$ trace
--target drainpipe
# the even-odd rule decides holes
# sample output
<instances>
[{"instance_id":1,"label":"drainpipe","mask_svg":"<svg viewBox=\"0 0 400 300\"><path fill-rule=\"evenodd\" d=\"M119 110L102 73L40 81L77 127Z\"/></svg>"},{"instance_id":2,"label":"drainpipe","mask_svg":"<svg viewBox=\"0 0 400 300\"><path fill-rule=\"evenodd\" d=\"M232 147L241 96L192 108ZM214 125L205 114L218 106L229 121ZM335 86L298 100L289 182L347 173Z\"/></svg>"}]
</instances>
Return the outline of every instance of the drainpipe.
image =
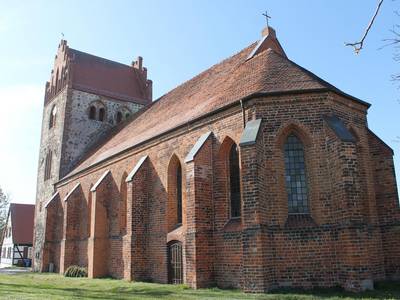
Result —
<instances>
[{"instance_id":1,"label":"drainpipe","mask_svg":"<svg viewBox=\"0 0 400 300\"><path fill-rule=\"evenodd\" d=\"M245 114L243 99L240 99L240 104L242 112L242 119L243 123L243 127L244 129L246 125Z\"/></svg>"}]
</instances>

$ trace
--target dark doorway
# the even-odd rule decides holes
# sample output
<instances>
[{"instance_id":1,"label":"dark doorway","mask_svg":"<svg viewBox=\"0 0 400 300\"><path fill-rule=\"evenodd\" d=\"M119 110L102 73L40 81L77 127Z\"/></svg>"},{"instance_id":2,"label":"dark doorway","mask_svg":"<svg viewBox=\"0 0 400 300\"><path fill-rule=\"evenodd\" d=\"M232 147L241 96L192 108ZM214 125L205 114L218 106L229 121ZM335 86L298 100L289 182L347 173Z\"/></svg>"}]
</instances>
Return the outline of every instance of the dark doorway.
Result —
<instances>
[{"instance_id":1,"label":"dark doorway","mask_svg":"<svg viewBox=\"0 0 400 300\"><path fill-rule=\"evenodd\" d=\"M183 282L183 276L182 253L182 243L178 241L173 241L168 244L168 282L172 284L182 284Z\"/></svg>"}]
</instances>

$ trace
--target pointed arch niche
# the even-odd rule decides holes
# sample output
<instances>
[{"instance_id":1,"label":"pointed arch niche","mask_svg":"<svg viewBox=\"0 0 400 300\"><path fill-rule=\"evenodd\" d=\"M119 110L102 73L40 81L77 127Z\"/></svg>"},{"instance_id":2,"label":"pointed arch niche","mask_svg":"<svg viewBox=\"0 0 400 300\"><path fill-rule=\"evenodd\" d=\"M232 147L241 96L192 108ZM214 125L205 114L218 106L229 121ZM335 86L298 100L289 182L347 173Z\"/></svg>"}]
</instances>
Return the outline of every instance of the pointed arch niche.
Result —
<instances>
[{"instance_id":1,"label":"pointed arch niche","mask_svg":"<svg viewBox=\"0 0 400 300\"><path fill-rule=\"evenodd\" d=\"M228 135L223 141L218 152L218 158L216 162L216 177L218 194L224 198L219 200L219 204L221 207L221 211L223 211L223 215L217 213L216 219L224 223L230 219L237 219L241 217L241 190L239 148L237 144Z\"/></svg>"},{"instance_id":2,"label":"pointed arch niche","mask_svg":"<svg viewBox=\"0 0 400 300\"><path fill-rule=\"evenodd\" d=\"M182 165L178 157L174 154L171 158L168 167L168 184L167 182L168 190L167 219L168 232L169 232L182 225L183 221L183 190L184 192L183 183L183 174Z\"/></svg>"}]
</instances>

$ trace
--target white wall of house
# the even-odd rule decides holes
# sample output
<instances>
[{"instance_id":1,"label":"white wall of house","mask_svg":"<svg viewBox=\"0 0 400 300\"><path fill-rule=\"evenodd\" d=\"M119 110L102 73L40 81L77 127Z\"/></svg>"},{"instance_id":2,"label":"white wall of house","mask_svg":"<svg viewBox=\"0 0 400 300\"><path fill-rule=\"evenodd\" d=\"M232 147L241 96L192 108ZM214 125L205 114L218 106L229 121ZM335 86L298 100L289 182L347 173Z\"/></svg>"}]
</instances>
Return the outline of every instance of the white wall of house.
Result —
<instances>
[{"instance_id":1,"label":"white wall of house","mask_svg":"<svg viewBox=\"0 0 400 300\"><path fill-rule=\"evenodd\" d=\"M0 267L10 267L13 265L17 265L18 261L25 256L25 258L31 258L32 252L32 247L24 246L18 246L13 244L12 230L12 226L11 217L9 217L7 223L6 231L2 246L1 247L0 263Z\"/></svg>"},{"instance_id":2,"label":"white wall of house","mask_svg":"<svg viewBox=\"0 0 400 300\"><path fill-rule=\"evenodd\" d=\"M11 218L9 215L7 222L6 230L2 246L1 257L0 263L0 267L5 267L10 266L12 265L13 255L13 250L14 246L12 236L12 229L11 231L12 226L11 222Z\"/></svg>"}]
</instances>

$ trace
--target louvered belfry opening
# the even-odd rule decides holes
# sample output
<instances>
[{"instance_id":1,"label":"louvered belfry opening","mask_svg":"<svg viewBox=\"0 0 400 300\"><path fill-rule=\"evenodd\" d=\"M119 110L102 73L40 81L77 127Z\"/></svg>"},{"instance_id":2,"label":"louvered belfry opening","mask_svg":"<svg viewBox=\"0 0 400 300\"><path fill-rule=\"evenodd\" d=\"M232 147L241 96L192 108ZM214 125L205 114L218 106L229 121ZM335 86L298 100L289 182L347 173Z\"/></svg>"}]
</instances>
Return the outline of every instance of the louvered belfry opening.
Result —
<instances>
[{"instance_id":1,"label":"louvered belfry opening","mask_svg":"<svg viewBox=\"0 0 400 300\"><path fill-rule=\"evenodd\" d=\"M182 243L178 241L174 241L168 244L168 282L171 284L182 284L183 282L183 275L182 252Z\"/></svg>"}]
</instances>

